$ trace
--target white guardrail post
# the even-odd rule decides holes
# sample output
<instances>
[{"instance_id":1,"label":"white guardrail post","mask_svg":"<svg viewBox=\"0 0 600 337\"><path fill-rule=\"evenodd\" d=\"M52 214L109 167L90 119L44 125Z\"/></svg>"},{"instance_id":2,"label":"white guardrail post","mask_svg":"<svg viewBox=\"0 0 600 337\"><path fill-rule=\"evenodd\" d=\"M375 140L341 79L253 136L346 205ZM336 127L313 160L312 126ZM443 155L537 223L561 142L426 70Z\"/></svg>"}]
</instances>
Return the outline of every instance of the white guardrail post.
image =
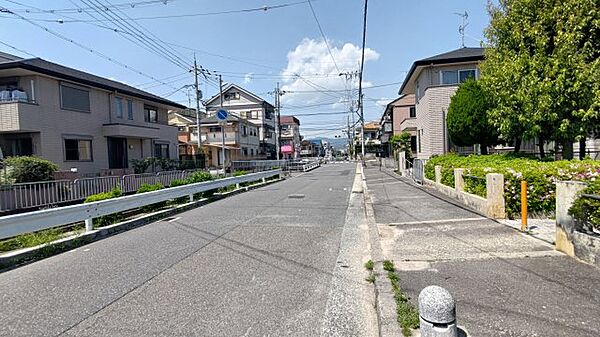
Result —
<instances>
[{"instance_id":1,"label":"white guardrail post","mask_svg":"<svg viewBox=\"0 0 600 337\"><path fill-rule=\"evenodd\" d=\"M281 170L274 170L248 174L236 177L231 177L204 182L168 188L141 194L134 194L112 199L48 209L0 217L0 239L10 238L17 235L84 221L87 232L93 229L93 219L102 216L125 211L168 200L188 196L192 201L194 194L198 193L247 182L260 181L266 182L266 178L281 175Z\"/></svg>"}]
</instances>

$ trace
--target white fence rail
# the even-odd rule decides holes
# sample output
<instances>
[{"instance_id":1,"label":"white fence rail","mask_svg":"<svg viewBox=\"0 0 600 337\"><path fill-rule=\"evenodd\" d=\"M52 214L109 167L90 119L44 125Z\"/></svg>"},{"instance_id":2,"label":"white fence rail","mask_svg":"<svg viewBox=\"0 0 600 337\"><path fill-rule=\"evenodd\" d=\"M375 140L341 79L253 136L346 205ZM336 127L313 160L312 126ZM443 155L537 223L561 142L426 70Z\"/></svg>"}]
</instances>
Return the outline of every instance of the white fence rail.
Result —
<instances>
[{"instance_id":1,"label":"white fence rail","mask_svg":"<svg viewBox=\"0 0 600 337\"><path fill-rule=\"evenodd\" d=\"M320 160L317 158L313 158L307 161L307 159L281 160L260 160L238 161L232 161L232 168L234 171L243 170L258 172L259 171L269 170L274 168L278 168L284 171L297 171L306 172L320 166Z\"/></svg>"},{"instance_id":2,"label":"white fence rail","mask_svg":"<svg viewBox=\"0 0 600 337\"><path fill-rule=\"evenodd\" d=\"M39 207L44 207L73 202L80 201L91 195L110 191L115 188L119 188L124 193L136 192L144 184L155 184L159 183L168 187L174 179L185 179L197 171L191 170L189 171L168 171L156 173L136 174L121 176L98 177L77 179L72 181L68 180L57 180L44 182L22 183L0 186L0 213Z\"/></svg>"},{"instance_id":3,"label":"white fence rail","mask_svg":"<svg viewBox=\"0 0 600 337\"><path fill-rule=\"evenodd\" d=\"M194 194L237 184L267 179L281 174L280 169L249 174L237 177L232 177L164 189L141 194L137 194L95 202L68 206L0 217L0 240L18 235L78 222L86 221L86 230L92 230L92 219L102 216L125 211L168 200L188 196L192 200Z\"/></svg>"}]
</instances>

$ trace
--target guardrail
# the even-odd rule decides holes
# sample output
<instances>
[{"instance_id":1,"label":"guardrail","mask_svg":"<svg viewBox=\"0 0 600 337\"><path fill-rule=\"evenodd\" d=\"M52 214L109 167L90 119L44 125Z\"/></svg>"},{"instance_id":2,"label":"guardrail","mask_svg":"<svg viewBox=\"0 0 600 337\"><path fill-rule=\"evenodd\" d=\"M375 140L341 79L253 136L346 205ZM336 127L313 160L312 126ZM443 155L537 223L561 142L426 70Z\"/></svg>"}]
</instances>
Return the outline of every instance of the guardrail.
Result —
<instances>
[{"instance_id":1,"label":"guardrail","mask_svg":"<svg viewBox=\"0 0 600 337\"><path fill-rule=\"evenodd\" d=\"M115 188L119 188L124 193L136 192L144 184L154 184L159 183L167 187L175 179L185 179L198 170L188 170L184 171L167 171L156 173L134 174L119 176L114 176L87 178L82 178L74 180L57 180L41 182L23 183L0 186L0 213L55 205L80 201L91 195L110 191Z\"/></svg>"},{"instance_id":2,"label":"guardrail","mask_svg":"<svg viewBox=\"0 0 600 337\"><path fill-rule=\"evenodd\" d=\"M285 171L297 171L306 172L320 166L320 160L316 159L308 161L300 159L295 159L291 160L260 160L238 161L232 161L232 170L235 171L241 170L254 171L260 171L269 170L275 168L279 168Z\"/></svg>"},{"instance_id":3,"label":"guardrail","mask_svg":"<svg viewBox=\"0 0 600 337\"><path fill-rule=\"evenodd\" d=\"M90 203L81 204L0 217L0 240L18 235L69 224L85 221L87 231L92 230L93 219L102 216L125 211L168 200L188 196L192 201L194 194L237 184L261 180L265 182L267 178L273 177L281 174L282 170L273 170L226 178L211 181L180 186L139 194L132 195Z\"/></svg>"}]
</instances>

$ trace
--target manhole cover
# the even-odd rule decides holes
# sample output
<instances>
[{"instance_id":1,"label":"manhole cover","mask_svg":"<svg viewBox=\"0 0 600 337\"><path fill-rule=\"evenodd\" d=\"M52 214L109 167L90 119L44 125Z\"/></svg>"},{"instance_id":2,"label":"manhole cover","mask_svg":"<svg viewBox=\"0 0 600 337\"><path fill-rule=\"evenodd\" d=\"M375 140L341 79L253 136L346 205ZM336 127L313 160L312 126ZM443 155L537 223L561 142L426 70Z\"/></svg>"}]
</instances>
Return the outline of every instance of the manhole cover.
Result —
<instances>
[{"instance_id":1,"label":"manhole cover","mask_svg":"<svg viewBox=\"0 0 600 337\"><path fill-rule=\"evenodd\" d=\"M288 198L297 199L301 199L305 197L305 195L303 194L292 194L288 195Z\"/></svg>"}]
</instances>

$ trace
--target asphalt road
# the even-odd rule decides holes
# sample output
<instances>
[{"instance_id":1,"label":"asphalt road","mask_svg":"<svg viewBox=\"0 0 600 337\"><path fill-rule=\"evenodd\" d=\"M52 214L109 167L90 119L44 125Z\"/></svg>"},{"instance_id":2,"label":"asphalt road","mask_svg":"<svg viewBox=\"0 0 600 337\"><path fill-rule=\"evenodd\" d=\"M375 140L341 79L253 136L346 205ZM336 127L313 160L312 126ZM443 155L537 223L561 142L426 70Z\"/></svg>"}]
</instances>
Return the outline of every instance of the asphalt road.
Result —
<instances>
[{"instance_id":1,"label":"asphalt road","mask_svg":"<svg viewBox=\"0 0 600 337\"><path fill-rule=\"evenodd\" d=\"M361 220L361 194L351 194L355 173L354 164L337 164L326 166L288 180L234 196L128 232L13 270L0 274L0 336L317 336L321 335L368 336L376 334L376 320L369 295L373 291L364 280L365 272L361 265L368 256L365 234Z\"/></svg>"},{"instance_id":2,"label":"asphalt road","mask_svg":"<svg viewBox=\"0 0 600 337\"><path fill-rule=\"evenodd\" d=\"M465 327L471 336L484 337L511 336L567 337L578 336L600 336L600 287L600 270L555 251L552 245L523 234L502 224L485 218L430 189L418 187L390 172L381 171L376 167L369 167L365 172L369 192L371 196L383 254L394 261L399 273L401 286L414 300L424 287L435 284L447 288L457 300L457 319L459 326Z\"/></svg>"}]
</instances>

